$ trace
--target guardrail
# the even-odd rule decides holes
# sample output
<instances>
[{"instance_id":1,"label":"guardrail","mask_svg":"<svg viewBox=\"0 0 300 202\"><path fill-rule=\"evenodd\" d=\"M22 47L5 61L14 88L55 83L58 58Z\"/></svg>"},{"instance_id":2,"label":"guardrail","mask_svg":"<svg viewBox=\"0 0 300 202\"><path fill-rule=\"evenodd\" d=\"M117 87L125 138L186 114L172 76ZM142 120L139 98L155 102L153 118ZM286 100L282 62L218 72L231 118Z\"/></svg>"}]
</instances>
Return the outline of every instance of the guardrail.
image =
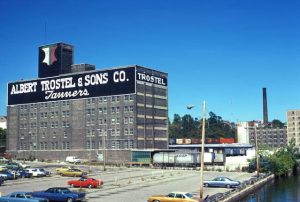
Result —
<instances>
[{"instance_id":1,"label":"guardrail","mask_svg":"<svg viewBox=\"0 0 300 202\"><path fill-rule=\"evenodd\" d=\"M223 193L218 193L208 197L206 200L208 202L220 202L218 201L227 202L237 201L244 197L246 197L249 193L253 192L257 189L264 185L264 184L270 180L274 179L274 175L272 174L260 174L258 178L256 177L252 177L248 180L243 181L239 186L233 189Z\"/></svg>"}]
</instances>

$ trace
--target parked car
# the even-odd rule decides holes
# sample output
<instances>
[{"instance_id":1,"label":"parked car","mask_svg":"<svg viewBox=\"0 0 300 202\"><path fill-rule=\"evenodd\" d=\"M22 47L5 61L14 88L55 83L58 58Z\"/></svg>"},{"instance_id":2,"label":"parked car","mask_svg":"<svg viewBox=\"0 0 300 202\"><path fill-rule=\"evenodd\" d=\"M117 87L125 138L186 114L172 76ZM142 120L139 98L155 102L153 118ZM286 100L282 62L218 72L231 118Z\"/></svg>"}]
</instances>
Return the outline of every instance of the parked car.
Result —
<instances>
[{"instance_id":1,"label":"parked car","mask_svg":"<svg viewBox=\"0 0 300 202\"><path fill-rule=\"evenodd\" d=\"M9 161L9 160L3 157L0 157L0 163L8 163Z\"/></svg>"},{"instance_id":2,"label":"parked car","mask_svg":"<svg viewBox=\"0 0 300 202\"><path fill-rule=\"evenodd\" d=\"M72 163L76 163L74 164L79 163L82 161L78 158L79 157L74 156L67 156L66 158L66 162Z\"/></svg>"},{"instance_id":3,"label":"parked car","mask_svg":"<svg viewBox=\"0 0 300 202\"><path fill-rule=\"evenodd\" d=\"M0 197L0 202L49 202L49 200L45 198L32 197L31 193L27 192L14 192L12 193L2 197Z\"/></svg>"},{"instance_id":4,"label":"parked car","mask_svg":"<svg viewBox=\"0 0 300 202\"><path fill-rule=\"evenodd\" d=\"M4 178L0 176L0 187L4 182Z\"/></svg>"},{"instance_id":5,"label":"parked car","mask_svg":"<svg viewBox=\"0 0 300 202\"><path fill-rule=\"evenodd\" d=\"M74 169L76 167L72 166L62 166L64 167L57 168L54 170L58 173L56 174L62 174L60 173L66 171L70 169Z\"/></svg>"},{"instance_id":6,"label":"parked car","mask_svg":"<svg viewBox=\"0 0 300 202\"><path fill-rule=\"evenodd\" d=\"M29 168L30 166L24 163L20 162L18 162L19 166L23 169Z\"/></svg>"},{"instance_id":7,"label":"parked car","mask_svg":"<svg viewBox=\"0 0 300 202\"><path fill-rule=\"evenodd\" d=\"M47 170L46 170L43 168L37 168L40 172L44 172L45 174L45 176L51 176L51 172Z\"/></svg>"},{"instance_id":8,"label":"parked car","mask_svg":"<svg viewBox=\"0 0 300 202\"><path fill-rule=\"evenodd\" d=\"M82 187L95 188L100 187L103 183L103 181L102 180L98 180L93 178L85 178L83 177L77 180L70 180L66 183L70 186L73 187Z\"/></svg>"},{"instance_id":9,"label":"parked car","mask_svg":"<svg viewBox=\"0 0 300 202\"><path fill-rule=\"evenodd\" d=\"M46 173L45 172L40 170L41 169L35 168L28 168L24 170L27 172L32 173L32 176L35 177L42 177L46 176Z\"/></svg>"},{"instance_id":10,"label":"parked car","mask_svg":"<svg viewBox=\"0 0 300 202\"><path fill-rule=\"evenodd\" d=\"M87 194L80 192L73 192L68 189L69 188L61 187L52 187L54 188L50 188L45 191L34 192L30 193L35 197L39 197L46 198L51 201L61 201L70 202L81 201L85 199L85 195Z\"/></svg>"},{"instance_id":11,"label":"parked car","mask_svg":"<svg viewBox=\"0 0 300 202\"><path fill-rule=\"evenodd\" d=\"M62 176L78 177L81 177L87 175L87 173L79 169L69 169L65 171L63 171L59 174Z\"/></svg>"},{"instance_id":12,"label":"parked car","mask_svg":"<svg viewBox=\"0 0 300 202\"><path fill-rule=\"evenodd\" d=\"M204 181L203 184L205 187L224 187L229 188L236 187L241 184L240 183L239 181L235 181L227 177L217 177L212 180Z\"/></svg>"},{"instance_id":13,"label":"parked car","mask_svg":"<svg viewBox=\"0 0 300 202\"><path fill-rule=\"evenodd\" d=\"M0 165L0 172L4 171L8 169L6 166L7 165L2 165L4 164Z\"/></svg>"},{"instance_id":14,"label":"parked car","mask_svg":"<svg viewBox=\"0 0 300 202\"><path fill-rule=\"evenodd\" d=\"M192 194L184 192L172 192L167 195L158 195L150 196L148 200L148 202L182 202L197 202L199 201L195 198L194 198Z\"/></svg>"},{"instance_id":15,"label":"parked car","mask_svg":"<svg viewBox=\"0 0 300 202\"><path fill-rule=\"evenodd\" d=\"M18 170L17 172L20 178L29 178L33 177L33 174L28 172L29 171L27 171L23 169L22 170Z\"/></svg>"},{"instance_id":16,"label":"parked car","mask_svg":"<svg viewBox=\"0 0 300 202\"><path fill-rule=\"evenodd\" d=\"M4 180L12 180L17 179L17 175L15 175L7 171L4 171L0 173L0 176L4 178Z\"/></svg>"},{"instance_id":17,"label":"parked car","mask_svg":"<svg viewBox=\"0 0 300 202\"><path fill-rule=\"evenodd\" d=\"M18 163L14 162L9 162L6 167L9 169L14 169L15 170L21 168L21 167Z\"/></svg>"}]
</instances>

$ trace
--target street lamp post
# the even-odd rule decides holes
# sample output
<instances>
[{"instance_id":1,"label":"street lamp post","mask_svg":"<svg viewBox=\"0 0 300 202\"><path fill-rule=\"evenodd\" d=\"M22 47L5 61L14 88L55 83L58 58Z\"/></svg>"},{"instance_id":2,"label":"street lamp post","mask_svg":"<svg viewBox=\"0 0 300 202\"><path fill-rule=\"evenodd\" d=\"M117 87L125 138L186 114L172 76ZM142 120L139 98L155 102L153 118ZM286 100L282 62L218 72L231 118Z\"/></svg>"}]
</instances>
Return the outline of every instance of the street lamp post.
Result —
<instances>
[{"instance_id":1,"label":"street lamp post","mask_svg":"<svg viewBox=\"0 0 300 202\"><path fill-rule=\"evenodd\" d=\"M103 158L103 171L106 171L106 152L105 149L106 151L105 143L106 139L105 141L105 136L106 135L102 134L102 146L103 150L102 154ZM97 129L98 133L99 137L100 135L100 129Z\"/></svg>"},{"instance_id":2,"label":"street lamp post","mask_svg":"<svg viewBox=\"0 0 300 202\"><path fill-rule=\"evenodd\" d=\"M198 201L203 201L203 181L204 163L204 153L205 135L205 131L206 113L206 103L204 99L203 104L203 112L202 121L202 125L201 146L201 151L200 168L200 200ZM195 106L187 106L187 109L191 109Z\"/></svg>"},{"instance_id":3,"label":"street lamp post","mask_svg":"<svg viewBox=\"0 0 300 202\"><path fill-rule=\"evenodd\" d=\"M105 135L102 136L103 146L103 171L106 171L106 148L105 144L107 143L105 143L106 139L105 141Z\"/></svg>"},{"instance_id":4,"label":"street lamp post","mask_svg":"<svg viewBox=\"0 0 300 202\"><path fill-rule=\"evenodd\" d=\"M89 144L90 148L89 157L89 172L91 172L91 161L92 147L92 136L91 138L92 135L90 130L89 139Z\"/></svg>"}]
</instances>

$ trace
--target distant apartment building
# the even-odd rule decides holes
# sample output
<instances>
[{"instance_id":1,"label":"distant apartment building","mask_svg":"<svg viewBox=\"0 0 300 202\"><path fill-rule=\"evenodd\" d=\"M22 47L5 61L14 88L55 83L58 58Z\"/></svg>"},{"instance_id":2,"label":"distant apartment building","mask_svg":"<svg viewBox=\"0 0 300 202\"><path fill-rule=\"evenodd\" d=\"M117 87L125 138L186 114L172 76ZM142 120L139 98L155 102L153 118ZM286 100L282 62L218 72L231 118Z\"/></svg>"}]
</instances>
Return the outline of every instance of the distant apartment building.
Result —
<instances>
[{"instance_id":1,"label":"distant apartment building","mask_svg":"<svg viewBox=\"0 0 300 202\"><path fill-rule=\"evenodd\" d=\"M296 145L296 146L299 150L300 148L300 110L290 110L286 112L287 118L287 136L288 142L292 140L294 137Z\"/></svg>"},{"instance_id":2,"label":"distant apartment building","mask_svg":"<svg viewBox=\"0 0 300 202\"><path fill-rule=\"evenodd\" d=\"M265 127L261 125L256 128L256 132L258 145L264 146L272 148L279 148L286 147L287 145L287 132L286 127L281 128ZM250 131L250 144L255 144L255 129L251 128Z\"/></svg>"},{"instance_id":3,"label":"distant apartment building","mask_svg":"<svg viewBox=\"0 0 300 202\"><path fill-rule=\"evenodd\" d=\"M287 132L286 127L280 128L275 128L269 125L267 126L258 122L254 122L253 121L249 122L241 122L237 124L237 131L238 143L250 144L255 145L255 132L257 136L257 140L258 144L262 146L266 146L272 148L276 148L285 147L287 144Z\"/></svg>"},{"instance_id":4,"label":"distant apartment building","mask_svg":"<svg viewBox=\"0 0 300 202\"><path fill-rule=\"evenodd\" d=\"M4 116L0 116L0 128L5 129L7 129L7 118Z\"/></svg>"}]
</instances>

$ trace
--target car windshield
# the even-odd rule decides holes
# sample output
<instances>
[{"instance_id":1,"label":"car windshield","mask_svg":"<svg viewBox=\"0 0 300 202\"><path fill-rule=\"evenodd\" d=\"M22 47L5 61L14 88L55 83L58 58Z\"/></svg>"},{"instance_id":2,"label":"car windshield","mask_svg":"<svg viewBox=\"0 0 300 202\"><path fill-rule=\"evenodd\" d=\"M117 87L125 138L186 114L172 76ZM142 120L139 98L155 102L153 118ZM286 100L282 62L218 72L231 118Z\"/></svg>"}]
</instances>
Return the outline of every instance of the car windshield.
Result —
<instances>
[{"instance_id":1,"label":"car windshield","mask_svg":"<svg viewBox=\"0 0 300 202\"><path fill-rule=\"evenodd\" d=\"M32 195L28 193L26 193L25 196L27 198L32 198Z\"/></svg>"},{"instance_id":2,"label":"car windshield","mask_svg":"<svg viewBox=\"0 0 300 202\"><path fill-rule=\"evenodd\" d=\"M185 194L188 198L192 198L194 196L192 194L188 193Z\"/></svg>"}]
</instances>

